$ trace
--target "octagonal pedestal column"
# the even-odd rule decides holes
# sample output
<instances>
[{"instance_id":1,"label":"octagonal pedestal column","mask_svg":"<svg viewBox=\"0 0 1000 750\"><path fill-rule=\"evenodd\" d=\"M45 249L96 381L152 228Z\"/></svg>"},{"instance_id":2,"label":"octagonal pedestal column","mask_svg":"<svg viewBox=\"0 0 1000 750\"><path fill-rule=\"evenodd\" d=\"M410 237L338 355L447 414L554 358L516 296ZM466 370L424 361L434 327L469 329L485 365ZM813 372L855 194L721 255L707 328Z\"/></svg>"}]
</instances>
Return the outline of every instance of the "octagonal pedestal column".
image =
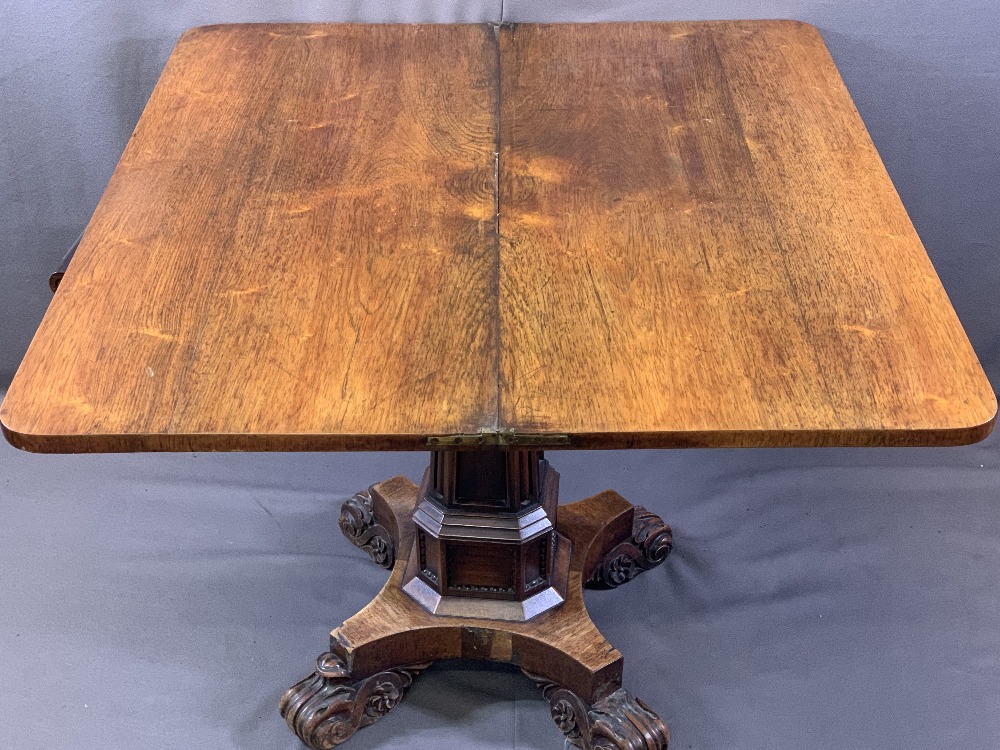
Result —
<instances>
[{"instance_id":1,"label":"octagonal pedestal column","mask_svg":"<svg viewBox=\"0 0 1000 750\"><path fill-rule=\"evenodd\" d=\"M413 517L416 535L403 589L433 614L524 621L563 603L568 577L569 542L555 531L555 517L558 500L558 476L538 449L497 448L486 451L434 450L421 486L420 499Z\"/></svg>"}]
</instances>

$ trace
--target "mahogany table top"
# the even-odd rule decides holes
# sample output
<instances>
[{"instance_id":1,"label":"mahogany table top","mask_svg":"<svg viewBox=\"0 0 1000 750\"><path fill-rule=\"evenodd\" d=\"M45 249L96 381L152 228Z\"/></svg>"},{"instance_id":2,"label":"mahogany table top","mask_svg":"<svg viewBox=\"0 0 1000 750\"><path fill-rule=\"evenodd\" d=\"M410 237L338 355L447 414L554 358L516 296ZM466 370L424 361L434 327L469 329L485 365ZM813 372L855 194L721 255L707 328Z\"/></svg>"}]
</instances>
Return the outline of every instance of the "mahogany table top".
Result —
<instances>
[{"instance_id":1,"label":"mahogany table top","mask_svg":"<svg viewBox=\"0 0 1000 750\"><path fill-rule=\"evenodd\" d=\"M16 447L45 452L164 450L358 450L427 448L429 437L484 434L485 440L585 447L949 445L985 438L997 412L994 394L817 30L794 21L573 25L229 25L193 29L181 37L0 409L5 435Z\"/></svg>"}]
</instances>

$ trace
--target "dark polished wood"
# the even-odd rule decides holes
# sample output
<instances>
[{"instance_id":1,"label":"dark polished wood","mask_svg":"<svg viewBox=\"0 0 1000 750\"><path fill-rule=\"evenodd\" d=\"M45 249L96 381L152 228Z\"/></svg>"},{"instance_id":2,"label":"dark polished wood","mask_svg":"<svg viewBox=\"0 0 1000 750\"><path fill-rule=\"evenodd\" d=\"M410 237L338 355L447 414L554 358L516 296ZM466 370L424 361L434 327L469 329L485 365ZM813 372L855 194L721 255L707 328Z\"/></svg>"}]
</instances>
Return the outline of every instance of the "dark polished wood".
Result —
<instances>
[{"instance_id":1,"label":"dark polished wood","mask_svg":"<svg viewBox=\"0 0 1000 750\"><path fill-rule=\"evenodd\" d=\"M367 711L358 705L380 684L397 701L416 672L436 660L461 658L500 661L517 665L542 686L556 722L572 744L585 748L617 747L632 750L661 750L667 747L668 731L653 711L622 689L622 655L603 637L588 616L582 597L585 584L594 579L610 552L635 542L635 529L656 529L651 546L647 570L670 551L662 536L670 529L651 513L637 509L617 493L609 490L582 501L559 506L555 532L563 541L558 550L567 574L564 603L524 621L496 617L496 600L467 598L473 609L460 616L433 614L402 588L413 576L415 527L411 518L425 491L402 476L375 485L346 503L353 508L364 497L368 516L382 528L391 530L397 558L388 582L369 605L331 633L330 651L320 657L317 670L285 693L280 710L294 731L313 748L331 748L383 714L392 706L376 695L377 708ZM344 531L355 542L355 525Z\"/></svg>"},{"instance_id":2,"label":"dark polished wood","mask_svg":"<svg viewBox=\"0 0 1000 750\"><path fill-rule=\"evenodd\" d=\"M335 653L327 652L317 658L315 671L287 691L280 700L279 711L290 727L308 746L317 750L327 750L340 744L349 738L358 730L381 718L399 703L416 675L430 664L411 665L387 670L356 681L341 659Z\"/></svg>"},{"instance_id":3,"label":"dark polished wood","mask_svg":"<svg viewBox=\"0 0 1000 750\"><path fill-rule=\"evenodd\" d=\"M416 528L411 563L402 587L433 613L526 620L565 601L569 555L559 550L566 542L555 531L559 476L538 450L495 447L469 451L449 449L434 450L423 480L413 521Z\"/></svg>"},{"instance_id":4,"label":"dark polished wood","mask_svg":"<svg viewBox=\"0 0 1000 750\"><path fill-rule=\"evenodd\" d=\"M391 531L381 524L387 518L378 518L374 515L372 497L368 491L358 493L343 503L340 514L339 525L344 535L354 544L367 552L375 563L381 567L391 569L396 562L396 541L398 537L398 531Z\"/></svg>"},{"instance_id":5,"label":"dark polished wood","mask_svg":"<svg viewBox=\"0 0 1000 750\"><path fill-rule=\"evenodd\" d=\"M791 20L561 25L234 25L191 29L177 45L0 409L5 435L17 446L34 451L425 449L432 438L465 435L510 439L551 437L550 447L610 448L711 446L954 445L982 439L992 428L997 401L816 28Z\"/></svg>"},{"instance_id":6,"label":"dark polished wood","mask_svg":"<svg viewBox=\"0 0 1000 750\"><path fill-rule=\"evenodd\" d=\"M587 583L588 588L603 589L615 588L631 580L637 575L662 563L672 550L673 544L672 529L655 514L640 506L633 506L633 519L630 536L603 553L601 559L593 568L593 572ZM597 545L592 545L593 550L602 549ZM607 538L614 538L605 530Z\"/></svg>"},{"instance_id":7,"label":"dark polished wood","mask_svg":"<svg viewBox=\"0 0 1000 750\"><path fill-rule=\"evenodd\" d=\"M539 686L545 699L549 701L553 720L566 737L567 745L587 750L666 750L669 743L669 730L662 720L640 699L633 697L624 689L619 689L590 706L573 692L546 680L526 673Z\"/></svg>"}]
</instances>

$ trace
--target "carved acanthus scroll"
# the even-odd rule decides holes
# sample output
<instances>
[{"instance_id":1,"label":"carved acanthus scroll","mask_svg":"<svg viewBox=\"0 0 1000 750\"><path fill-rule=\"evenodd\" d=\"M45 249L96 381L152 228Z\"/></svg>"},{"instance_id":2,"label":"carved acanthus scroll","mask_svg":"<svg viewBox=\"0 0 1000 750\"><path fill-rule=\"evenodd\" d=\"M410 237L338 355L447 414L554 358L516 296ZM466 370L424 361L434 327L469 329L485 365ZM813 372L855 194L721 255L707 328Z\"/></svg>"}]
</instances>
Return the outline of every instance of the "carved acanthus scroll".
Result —
<instances>
[{"instance_id":1,"label":"carved acanthus scroll","mask_svg":"<svg viewBox=\"0 0 1000 750\"><path fill-rule=\"evenodd\" d=\"M290 727L303 742L314 750L328 750L341 744L360 729L378 720L398 704L418 673L430 665L424 664L396 668L381 672L356 682L342 660L334 653L326 652L317 659L316 671L289 689L281 699L279 710Z\"/></svg>"},{"instance_id":2,"label":"carved acanthus scroll","mask_svg":"<svg viewBox=\"0 0 1000 750\"><path fill-rule=\"evenodd\" d=\"M603 589L614 588L631 580L640 573L657 566L665 560L672 548L672 529L660 517L640 506L636 506L631 539L617 545L606 554L592 574L586 587Z\"/></svg>"},{"instance_id":3,"label":"carved acanthus scroll","mask_svg":"<svg viewBox=\"0 0 1000 750\"><path fill-rule=\"evenodd\" d=\"M669 743L669 730L661 719L642 701L630 695L624 688L620 688L591 705L586 704L581 698L571 691L543 678L526 673L541 688L544 698L549 701L553 720L566 737L567 745L586 750L667 750Z\"/></svg>"},{"instance_id":4,"label":"carved acanthus scroll","mask_svg":"<svg viewBox=\"0 0 1000 750\"><path fill-rule=\"evenodd\" d=\"M340 514L339 525L345 536L358 547L368 552L374 562L385 569L392 569L396 558L396 543L389 531L377 522L372 510L372 499L368 490L358 493L343 503Z\"/></svg>"}]
</instances>

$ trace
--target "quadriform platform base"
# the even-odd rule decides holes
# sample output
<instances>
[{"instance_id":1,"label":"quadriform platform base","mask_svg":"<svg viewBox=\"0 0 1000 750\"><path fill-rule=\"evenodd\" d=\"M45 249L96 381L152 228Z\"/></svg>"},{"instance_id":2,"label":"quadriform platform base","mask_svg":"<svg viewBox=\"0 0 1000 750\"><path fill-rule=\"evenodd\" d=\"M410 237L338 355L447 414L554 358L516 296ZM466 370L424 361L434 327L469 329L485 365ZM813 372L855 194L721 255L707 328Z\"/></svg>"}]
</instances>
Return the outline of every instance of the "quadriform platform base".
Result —
<instances>
[{"instance_id":1,"label":"quadriform platform base","mask_svg":"<svg viewBox=\"0 0 1000 750\"><path fill-rule=\"evenodd\" d=\"M491 619L497 600L464 598L463 602L480 602L480 618L434 614L403 589L422 562L412 518L424 491L402 476L372 486L343 504L340 524L345 535L391 573L388 583L368 606L331 633L330 650L317 659L316 671L287 691L279 710L297 735L312 748L332 748L392 710L420 671L436 660L460 658L499 661L517 665L538 684L568 745L588 749L659 750L668 747L668 729L651 708L622 687L622 655L608 643L590 620L583 602L583 588L611 588L627 582L639 573L662 563L673 546L671 530L661 519L610 490L559 508L554 531L553 580L563 601L527 621ZM549 467L548 481L558 479Z\"/></svg>"}]
</instances>

